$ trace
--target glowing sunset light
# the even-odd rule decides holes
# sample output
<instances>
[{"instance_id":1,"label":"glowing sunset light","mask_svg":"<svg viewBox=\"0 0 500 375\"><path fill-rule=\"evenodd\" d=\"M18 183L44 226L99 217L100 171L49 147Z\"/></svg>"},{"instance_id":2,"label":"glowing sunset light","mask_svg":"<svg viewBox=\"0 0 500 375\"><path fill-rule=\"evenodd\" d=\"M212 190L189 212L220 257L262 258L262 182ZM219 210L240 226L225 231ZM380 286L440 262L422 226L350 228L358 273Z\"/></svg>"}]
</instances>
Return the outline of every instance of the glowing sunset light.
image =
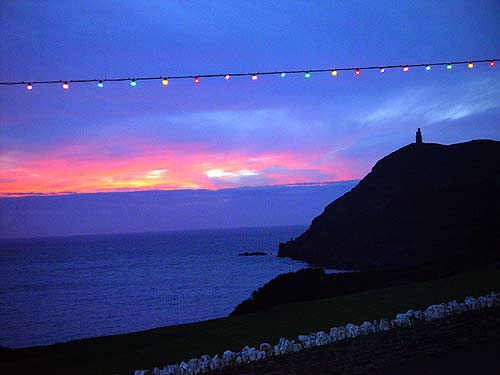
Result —
<instances>
[{"instance_id":1,"label":"glowing sunset light","mask_svg":"<svg viewBox=\"0 0 500 375\"><path fill-rule=\"evenodd\" d=\"M3 182L0 188L0 194L5 195L13 194L24 195L31 193L47 194L71 192L81 193L147 190L199 189L214 189L244 186L271 185L316 181L321 182L358 178L358 174L343 161L334 163L318 164L321 155L314 153L305 156L299 152L295 153L285 152L250 154L234 151L229 152L209 150L204 150L198 146L176 144L158 145L151 143L140 144L138 153L117 157L99 151L102 146L90 143L61 147L49 152L43 157L28 152L0 159L0 178ZM192 149L200 149L196 153Z\"/></svg>"},{"instance_id":2,"label":"glowing sunset light","mask_svg":"<svg viewBox=\"0 0 500 375\"><path fill-rule=\"evenodd\" d=\"M250 176L254 176L258 175L258 173L254 171L248 170L240 170L232 172L227 172L220 169L213 169L206 171L206 175L210 178L217 177L215 178L222 177L233 177Z\"/></svg>"}]
</instances>

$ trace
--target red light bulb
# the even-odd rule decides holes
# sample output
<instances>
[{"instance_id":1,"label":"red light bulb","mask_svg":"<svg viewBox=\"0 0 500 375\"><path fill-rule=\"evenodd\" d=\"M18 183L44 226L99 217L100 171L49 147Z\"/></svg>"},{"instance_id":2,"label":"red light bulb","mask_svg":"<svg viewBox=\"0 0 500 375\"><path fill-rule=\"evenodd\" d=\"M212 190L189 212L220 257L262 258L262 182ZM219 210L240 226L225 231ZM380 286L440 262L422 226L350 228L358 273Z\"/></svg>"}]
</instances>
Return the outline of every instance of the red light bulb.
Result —
<instances>
[{"instance_id":1,"label":"red light bulb","mask_svg":"<svg viewBox=\"0 0 500 375\"><path fill-rule=\"evenodd\" d=\"M361 72L359 68L358 67L355 71L355 75L358 76L359 76Z\"/></svg>"},{"instance_id":2,"label":"red light bulb","mask_svg":"<svg viewBox=\"0 0 500 375\"><path fill-rule=\"evenodd\" d=\"M408 66L404 66L403 68L403 72L408 72L409 71L409 67Z\"/></svg>"},{"instance_id":3,"label":"red light bulb","mask_svg":"<svg viewBox=\"0 0 500 375\"><path fill-rule=\"evenodd\" d=\"M495 65L495 61L493 60L492 60L489 62L489 66L492 67L496 66Z\"/></svg>"},{"instance_id":4,"label":"red light bulb","mask_svg":"<svg viewBox=\"0 0 500 375\"><path fill-rule=\"evenodd\" d=\"M200 82L200 79L197 75L194 79L194 83L197 84L201 83Z\"/></svg>"},{"instance_id":5,"label":"red light bulb","mask_svg":"<svg viewBox=\"0 0 500 375\"><path fill-rule=\"evenodd\" d=\"M68 82L65 81L62 86L64 90L68 90L69 89L69 85Z\"/></svg>"}]
</instances>

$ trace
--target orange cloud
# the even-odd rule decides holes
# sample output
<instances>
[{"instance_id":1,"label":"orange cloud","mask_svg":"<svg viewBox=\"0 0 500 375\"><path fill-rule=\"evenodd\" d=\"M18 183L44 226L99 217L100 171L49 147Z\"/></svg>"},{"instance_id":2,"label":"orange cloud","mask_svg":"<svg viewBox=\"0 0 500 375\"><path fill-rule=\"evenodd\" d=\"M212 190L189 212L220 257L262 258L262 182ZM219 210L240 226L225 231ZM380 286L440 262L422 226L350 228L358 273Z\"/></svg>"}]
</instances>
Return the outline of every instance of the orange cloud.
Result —
<instances>
[{"instance_id":1,"label":"orange cloud","mask_svg":"<svg viewBox=\"0 0 500 375\"><path fill-rule=\"evenodd\" d=\"M168 144L146 139L138 140L123 139L105 143L98 142L60 147L42 155L25 152L11 152L0 155L0 195L36 193L46 194L71 192L84 193L121 191L191 189L213 189L253 185L267 185L354 179L358 177L357 173L351 170L345 160L331 160L327 163L319 163L323 155L313 152L305 154L300 152L294 153L287 152L252 154L234 151L219 152L205 149L199 144L172 143ZM119 148L119 152L112 151Z\"/></svg>"}]
</instances>

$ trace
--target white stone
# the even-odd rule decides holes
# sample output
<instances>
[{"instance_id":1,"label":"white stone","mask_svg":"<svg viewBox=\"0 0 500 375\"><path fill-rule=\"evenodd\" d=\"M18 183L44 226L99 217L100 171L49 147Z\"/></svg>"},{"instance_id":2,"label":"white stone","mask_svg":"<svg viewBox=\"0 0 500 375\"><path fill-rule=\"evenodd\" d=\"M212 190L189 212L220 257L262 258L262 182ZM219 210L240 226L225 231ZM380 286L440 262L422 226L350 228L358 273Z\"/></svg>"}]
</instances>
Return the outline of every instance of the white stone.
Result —
<instances>
[{"instance_id":1,"label":"white stone","mask_svg":"<svg viewBox=\"0 0 500 375\"><path fill-rule=\"evenodd\" d=\"M216 355L211 359L210 364L210 369L213 370L219 369L221 366L221 361L218 355Z\"/></svg>"},{"instance_id":2,"label":"white stone","mask_svg":"<svg viewBox=\"0 0 500 375\"><path fill-rule=\"evenodd\" d=\"M424 320L425 317L424 316L423 312L420 310L416 310L414 313L414 318L417 320Z\"/></svg>"},{"instance_id":3,"label":"white stone","mask_svg":"<svg viewBox=\"0 0 500 375\"><path fill-rule=\"evenodd\" d=\"M321 346L329 344L331 341L331 340L330 336L323 331L320 331L315 334L316 336L316 346Z\"/></svg>"},{"instance_id":4,"label":"white stone","mask_svg":"<svg viewBox=\"0 0 500 375\"><path fill-rule=\"evenodd\" d=\"M311 346L312 347L316 346L316 335L315 333L311 333L310 335L309 333L309 338Z\"/></svg>"},{"instance_id":5,"label":"white stone","mask_svg":"<svg viewBox=\"0 0 500 375\"><path fill-rule=\"evenodd\" d=\"M460 312L460 306L455 299L447 304L446 313L448 315L452 315L456 314Z\"/></svg>"},{"instance_id":6,"label":"white stone","mask_svg":"<svg viewBox=\"0 0 500 375\"><path fill-rule=\"evenodd\" d=\"M379 330L382 331L388 331L392 328L391 324L389 320L384 318L385 319L381 319L379 325Z\"/></svg>"},{"instance_id":7,"label":"white stone","mask_svg":"<svg viewBox=\"0 0 500 375\"><path fill-rule=\"evenodd\" d=\"M225 350L222 356L222 365L226 367L229 366L233 365L235 357L235 355L232 351L228 350Z\"/></svg>"},{"instance_id":8,"label":"white stone","mask_svg":"<svg viewBox=\"0 0 500 375\"><path fill-rule=\"evenodd\" d=\"M200 360L197 358L193 358L189 360L187 364L188 366L188 374L191 375L196 375L200 373L201 371L200 364Z\"/></svg>"},{"instance_id":9,"label":"white stone","mask_svg":"<svg viewBox=\"0 0 500 375\"><path fill-rule=\"evenodd\" d=\"M365 321L365 323L364 321L360 327L360 333L364 335L366 335L374 332L375 331L373 327L372 323Z\"/></svg>"},{"instance_id":10,"label":"white stone","mask_svg":"<svg viewBox=\"0 0 500 375\"><path fill-rule=\"evenodd\" d=\"M249 361L252 362L256 361L257 357L257 353L256 349L252 347L251 349L250 347L248 354L249 352L248 358L249 356Z\"/></svg>"},{"instance_id":11,"label":"white stone","mask_svg":"<svg viewBox=\"0 0 500 375\"><path fill-rule=\"evenodd\" d=\"M273 355L274 353L272 346L268 343L267 342L265 343L261 343L259 347L259 350L265 352L265 356L268 357Z\"/></svg>"},{"instance_id":12,"label":"white stone","mask_svg":"<svg viewBox=\"0 0 500 375\"><path fill-rule=\"evenodd\" d=\"M311 345L311 341L309 335L299 335L298 338L298 340L303 347L305 348L309 348L313 345Z\"/></svg>"},{"instance_id":13,"label":"white stone","mask_svg":"<svg viewBox=\"0 0 500 375\"><path fill-rule=\"evenodd\" d=\"M256 350L256 360L259 361L265 358L266 358L266 354L265 352L260 350Z\"/></svg>"},{"instance_id":14,"label":"white stone","mask_svg":"<svg viewBox=\"0 0 500 375\"><path fill-rule=\"evenodd\" d=\"M181 374L187 374L188 372L188 366L186 362L182 361L179 365L179 369Z\"/></svg>"},{"instance_id":15,"label":"white stone","mask_svg":"<svg viewBox=\"0 0 500 375\"><path fill-rule=\"evenodd\" d=\"M374 321L370 324L372 324L372 328L374 333L377 332L381 331L380 330L379 325L380 327L380 322L377 320L372 320Z\"/></svg>"},{"instance_id":16,"label":"white stone","mask_svg":"<svg viewBox=\"0 0 500 375\"><path fill-rule=\"evenodd\" d=\"M241 354L243 364L244 363L248 363L250 362L249 355L250 347L246 346L242 348Z\"/></svg>"},{"instance_id":17,"label":"white stone","mask_svg":"<svg viewBox=\"0 0 500 375\"><path fill-rule=\"evenodd\" d=\"M237 365L241 365L243 362L242 357L240 352L237 356L236 354L235 362Z\"/></svg>"},{"instance_id":18,"label":"white stone","mask_svg":"<svg viewBox=\"0 0 500 375\"><path fill-rule=\"evenodd\" d=\"M200 358L200 369L201 373L209 372L210 368L211 357L207 355L202 355Z\"/></svg>"},{"instance_id":19,"label":"white stone","mask_svg":"<svg viewBox=\"0 0 500 375\"><path fill-rule=\"evenodd\" d=\"M282 354L290 353L292 350L292 343L287 339L283 337L281 337L278 344L279 348L279 352L282 356Z\"/></svg>"},{"instance_id":20,"label":"white stone","mask_svg":"<svg viewBox=\"0 0 500 375\"><path fill-rule=\"evenodd\" d=\"M472 310L476 308L477 308L476 298L472 297L469 296L465 298L465 305L467 305L468 310Z\"/></svg>"},{"instance_id":21,"label":"white stone","mask_svg":"<svg viewBox=\"0 0 500 375\"><path fill-rule=\"evenodd\" d=\"M162 371L164 373L161 375L177 375L179 372L179 366L176 364L172 365L169 365L164 367Z\"/></svg>"},{"instance_id":22,"label":"white stone","mask_svg":"<svg viewBox=\"0 0 500 375\"><path fill-rule=\"evenodd\" d=\"M359 334L359 327L356 325L349 323L348 323L345 328L346 328L347 334L348 337L353 338L357 337Z\"/></svg>"},{"instance_id":23,"label":"white stone","mask_svg":"<svg viewBox=\"0 0 500 375\"><path fill-rule=\"evenodd\" d=\"M413 310L408 316L407 313L403 313L397 314L395 319L392 322L395 327L407 327L413 325L409 316L412 316L413 312Z\"/></svg>"},{"instance_id":24,"label":"white stone","mask_svg":"<svg viewBox=\"0 0 500 375\"><path fill-rule=\"evenodd\" d=\"M432 305L428 307L424 313L425 319L425 320L430 321L442 318L446 315L446 310L447 306L443 304L439 304L441 305Z\"/></svg>"},{"instance_id":25,"label":"white stone","mask_svg":"<svg viewBox=\"0 0 500 375\"><path fill-rule=\"evenodd\" d=\"M477 302L479 306L479 308L484 308L489 307L488 304L488 299L486 297L480 296L477 300Z\"/></svg>"},{"instance_id":26,"label":"white stone","mask_svg":"<svg viewBox=\"0 0 500 375\"><path fill-rule=\"evenodd\" d=\"M492 306L496 306L496 305L500 304L500 294L496 294L495 292L491 292L489 295L489 299L491 300L492 304Z\"/></svg>"}]
</instances>

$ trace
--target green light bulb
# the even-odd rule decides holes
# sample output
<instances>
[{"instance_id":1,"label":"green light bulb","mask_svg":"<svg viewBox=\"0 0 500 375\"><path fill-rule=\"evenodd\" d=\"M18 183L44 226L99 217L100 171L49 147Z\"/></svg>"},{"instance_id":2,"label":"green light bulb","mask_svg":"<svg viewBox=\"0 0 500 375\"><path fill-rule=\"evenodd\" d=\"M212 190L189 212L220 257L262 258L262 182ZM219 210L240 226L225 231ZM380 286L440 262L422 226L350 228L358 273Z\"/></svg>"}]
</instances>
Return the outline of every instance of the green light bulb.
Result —
<instances>
[{"instance_id":1,"label":"green light bulb","mask_svg":"<svg viewBox=\"0 0 500 375\"><path fill-rule=\"evenodd\" d=\"M306 72L304 76L306 77L304 78L310 78L311 75L310 72Z\"/></svg>"}]
</instances>

